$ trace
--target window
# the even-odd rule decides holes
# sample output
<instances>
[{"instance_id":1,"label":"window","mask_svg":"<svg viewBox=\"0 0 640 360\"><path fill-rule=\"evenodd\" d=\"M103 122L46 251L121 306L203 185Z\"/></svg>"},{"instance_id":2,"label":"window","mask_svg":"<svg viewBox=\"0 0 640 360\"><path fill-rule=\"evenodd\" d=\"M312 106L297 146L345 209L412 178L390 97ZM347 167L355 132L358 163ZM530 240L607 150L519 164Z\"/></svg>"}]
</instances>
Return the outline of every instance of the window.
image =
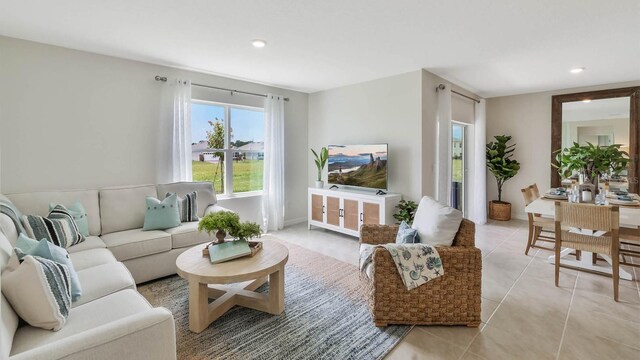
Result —
<instances>
[{"instance_id":1,"label":"window","mask_svg":"<svg viewBox=\"0 0 640 360\"><path fill-rule=\"evenodd\" d=\"M262 190L263 180L264 146L264 109L258 108L201 101L192 101L192 169L194 181L212 181L217 194L223 194L244 193Z\"/></svg>"}]
</instances>

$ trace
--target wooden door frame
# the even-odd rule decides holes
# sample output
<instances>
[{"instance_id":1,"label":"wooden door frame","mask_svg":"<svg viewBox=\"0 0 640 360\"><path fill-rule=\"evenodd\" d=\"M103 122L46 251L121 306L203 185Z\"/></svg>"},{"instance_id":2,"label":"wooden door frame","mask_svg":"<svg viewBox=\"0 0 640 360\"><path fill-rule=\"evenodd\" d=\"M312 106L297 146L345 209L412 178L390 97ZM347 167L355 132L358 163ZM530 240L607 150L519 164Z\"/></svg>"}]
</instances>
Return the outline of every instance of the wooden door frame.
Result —
<instances>
[{"instance_id":1,"label":"wooden door frame","mask_svg":"<svg viewBox=\"0 0 640 360\"><path fill-rule=\"evenodd\" d=\"M630 135L629 153L631 160L628 177L630 192L638 193L640 170L640 156L639 152L640 132L640 86L632 87L613 89L556 95L552 97L552 101L551 118L552 122L551 131L551 164L557 164L555 157L556 151L562 148L562 103L586 100L595 100L624 97L630 97ZM561 186L561 178L556 169L552 167L551 176L551 187L557 187Z\"/></svg>"}]
</instances>

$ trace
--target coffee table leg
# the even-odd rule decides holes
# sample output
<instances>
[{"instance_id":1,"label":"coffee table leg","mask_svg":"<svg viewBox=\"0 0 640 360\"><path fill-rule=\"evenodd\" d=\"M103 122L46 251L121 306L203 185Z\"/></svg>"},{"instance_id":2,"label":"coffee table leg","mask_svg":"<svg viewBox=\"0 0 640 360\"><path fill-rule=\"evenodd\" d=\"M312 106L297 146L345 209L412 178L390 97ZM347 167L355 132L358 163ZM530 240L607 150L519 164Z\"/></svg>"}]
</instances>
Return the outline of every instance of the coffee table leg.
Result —
<instances>
[{"instance_id":1,"label":"coffee table leg","mask_svg":"<svg viewBox=\"0 0 640 360\"><path fill-rule=\"evenodd\" d=\"M269 275L269 313L274 314L281 314L284 310L284 267L281 267L279 270Z\"/></svg>"},{"instance_id":2,"label":"coffee table leg","mask_svg":"<svg viewBox=\"0 0 640 360\"><path fill-rule=\"evenodd\" d=\"M208 288L207 284L202 284L192 280L189 283L189 329L193 332L200 333L209 325L208 320L209 311L208 306Z\"/></svg>"}]
</instances>

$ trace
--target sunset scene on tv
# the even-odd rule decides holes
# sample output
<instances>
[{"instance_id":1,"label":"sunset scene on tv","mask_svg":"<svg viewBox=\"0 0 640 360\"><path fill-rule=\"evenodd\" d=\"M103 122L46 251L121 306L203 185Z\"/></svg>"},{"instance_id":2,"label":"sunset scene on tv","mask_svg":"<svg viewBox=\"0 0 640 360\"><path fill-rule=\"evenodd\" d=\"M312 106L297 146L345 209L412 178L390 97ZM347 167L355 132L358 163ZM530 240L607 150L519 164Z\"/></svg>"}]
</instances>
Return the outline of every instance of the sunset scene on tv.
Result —
<instances>
[{"instance_id":1,"label":"sunset scene on tv","mask_svg":"<svg viewBox=\"0 0 640 360\"><path fill-rule=\"evenodd\" d=\"M387 144L377 144L375 145L329 145L328 172L328 181L330 184L363 187L377 189L387 189Z\"/></svg>"}]
</instances>

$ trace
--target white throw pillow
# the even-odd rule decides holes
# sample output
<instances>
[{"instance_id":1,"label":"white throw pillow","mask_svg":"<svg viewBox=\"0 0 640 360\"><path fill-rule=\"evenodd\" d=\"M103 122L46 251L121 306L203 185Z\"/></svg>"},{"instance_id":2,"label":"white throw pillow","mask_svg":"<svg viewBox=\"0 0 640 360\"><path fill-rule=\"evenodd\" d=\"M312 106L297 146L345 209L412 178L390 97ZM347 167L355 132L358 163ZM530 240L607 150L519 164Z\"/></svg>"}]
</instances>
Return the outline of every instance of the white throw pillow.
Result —
<instances>
[{"instance_id":1,"label":"white throw pillow","mask_svg":"<svg viewBox=\"0 0 640 360\"><path fill-rule=\"evenodd\" d=\"M421 200L417 209L412 226L412 228L417 230L420 238L420 242L426 244L433 246L451 246L462 221L463 215L461 211L441 204L426 195Z\"/></svg>"},{"instance_id":2,"label":"white throw pillow","mask_svg":"<svg viewBox=\"0 0 640 360\"><path fill-rule=\"evenodd\" d=\"M2 292L17 314L31 326L56 331L61 329L66 322L71 305L71 285L69 272L67 266L44 258L27 255L20 260L15 251L2 274Z\"/></svg>"}]
</instances>

